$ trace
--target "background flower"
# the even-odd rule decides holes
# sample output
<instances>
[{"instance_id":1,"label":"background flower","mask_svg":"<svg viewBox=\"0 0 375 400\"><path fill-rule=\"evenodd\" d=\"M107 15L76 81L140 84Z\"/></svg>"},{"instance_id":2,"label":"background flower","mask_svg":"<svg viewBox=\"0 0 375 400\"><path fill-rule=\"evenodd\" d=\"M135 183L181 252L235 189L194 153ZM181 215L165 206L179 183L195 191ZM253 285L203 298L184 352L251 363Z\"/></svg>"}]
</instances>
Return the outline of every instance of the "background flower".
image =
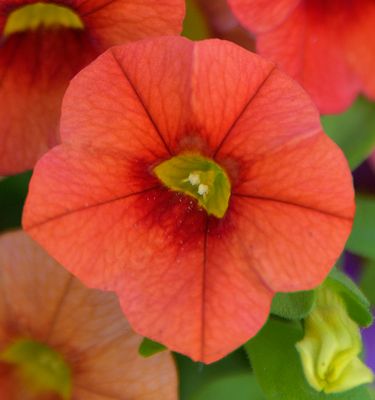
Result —
<instances>
[{"instance_id":1,"label":"background flower","mask_svg":"<svg viewBox=\"0 0 375 400\"><path fill-rule=\"evenodd\" d=\"M41 248L22 232L13 232L0 236L0 353L20 339L29 339L46 345L63 356L71 370L73 383L72 399L77 400L137 399L170 400L177 399L177 384L175 366L169 353L165 352L148 359L138 356L138 348L142 338L132 332L122 314L116 299L113 294L86 288L48 256ZM17 400L34 399L10 365L0 361L0 394L4 400ZM35 398L40 399L45 398L40 394Z\"/></svg>"},{"instance_id":2,"label":"background flower","mask_svg":"<svg viewBox=\"0 0 375 400\"><path fill-rule=\"evenodd\" d=\"M300 82L312 97L322 113L336 113L344 111L353 101L359 92L363 92L372 99L375 99L375 80L373 72L375 68L375 37L374 33L375 17L375 3L371 0L276 0L272 1L262 0L228 0L233 10L243 24L255 34L257 39L257 49L260 54L274 61L291 76Z\"/></svg>"},{"instance_id":3,"label":"background flower","mask_svg":"<svg viewBox=\"0 0 375 400\"><path fill-rule=\"evenodd\" d=\"M110 46L146 37L167 34L176 34L180 32L184 11L184 0L126 0L88 0L64 0L47 3L66 7L81 21L82 27L62 25L56 16L56 23L46 25L46 14L51 12L38 7L33 15L41 23L31 27L31 11L25 17L23 29L15 30L14 13L26 5L34 5L39 2L28 0L7 0L0 3L0 174L6 175L24 171L33 167L37 159L50 147L58 142L57 132L62 96L70 80L77 72ZM56 15L61 11L54 10Z\"/></svg>"}]
</instances>

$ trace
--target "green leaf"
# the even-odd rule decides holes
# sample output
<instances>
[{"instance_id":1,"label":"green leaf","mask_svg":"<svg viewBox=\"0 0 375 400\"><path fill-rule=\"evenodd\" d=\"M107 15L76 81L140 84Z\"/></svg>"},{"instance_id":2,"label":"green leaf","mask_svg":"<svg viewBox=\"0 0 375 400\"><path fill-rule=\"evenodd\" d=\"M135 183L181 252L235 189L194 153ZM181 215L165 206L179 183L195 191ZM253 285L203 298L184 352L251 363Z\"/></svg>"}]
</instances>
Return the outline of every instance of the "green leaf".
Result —
<instances>
[{"instance_id":1,"label":"green leaf","mask_svg":"<svg viewBox=\"0 0 375 400\"><path fill-rule=\"evenodd\" d=\"M296 342L300 340L303 336L303 331L301 323L296 321L291 322L283 320L270 319L257 336L248 342L244 347L248 353L253 367L259 383L262 388L266 398L272 400L370 400L371 398L365 385L346 392L328 395L314 390L307 382L303 373L302 366L299 356L295 347Z\"/></svg>"},{"instance_id":2,"label":"green leaf","mask_svg":"<svg viewBox=\"0 0 375 400\"><path fill-rule=\"evenodd\" d=\"M364 263L364 268L361 276L360 285L359 283L360 288L370 302L370 304L374 306L375 304L375 289L374 291L375 283L375 260L366 260Z\"/></svg>"},{"instance_id":3,"label":"green leaf","mask_svg":"<svg viewBox=\"0 0 375 400\"><path fill-rule=\"evenodd\" d=\"M219 361L206 365L202 363L193 361L187 357L180 354L174 353L175 358L179 373L179 400L196 400L196 396L200 396L201 391L217 391L214 387L216 382L232 378L236 380L235 376L241 376L248 375L250 380L251 370L246 353L240 348ZM238 400L236 397L231 400ZM246 393L248 389L244 389ZM242 378L237 378L241 380Z\"/></svg>"},{"instance_id":4,"label":"green leaf","mask_svg":"<svg viewBox=\"0 0 375 400\"><path fill-rule=\"evenodd\" d=\"M192 40L200 40L205 39L211 36L211 32L204 15L201 10L196 1L197 0L186 0L186 14L184 22L182 35Z\"/></svg>"},{"instance_id":5,"label":"green leaf","mask_svg":"<svg viewBox=\"0 0 375 400\"><path fill-rule=\"evenodd\" d=\"M265 399L253 373L239 372L238 373L232 374L213 380L198 390L196 394L191 397L192 400L226 400L230 399L235 400L263 400Z\"/></svg>"},{"instance_id":6,"label":"green leaf","mask_svg":"<svg viewBox=\"0 0 375 400\"><path fill-rule=\"evenodd\" d=\"M272 304L271 309L271 313L280 317L291 320L298 320L303 318L308 315L312 308L314 304L315 300L315 290L309 291L303 291L291 293L277 293L274 298Z\"/></svg>"},{"instance_id":7,"label":"green leaf","mask_svg":"<svg viewBox=\"0 0 375 400\"><path fill-rule=\"evenodd\" d=\"M370 307L370 303L366 297L352 280L342 272L335 268L334 267L325 282L325 284L333 288L337 293L341 295L345 302L349 314L352 319L362 326L367 326L371 325L373 319Z\"/></svg>"},{"instance_id":8,"label":"green leaf","mask_svg":"<svg viewBox=\"0 0 375 400\"><path fill-rule=\"evenodd\" d=\"M370 196L356 195L356 214L353 227L352 232L347 243L346 248L352 252L361 256L375 260L375 196Z\"/></svg>"},{"instance_id":9,"label":"green leaf","mask_svg":"<svg viewBox=\"0 0 375 400\"><path fill-rule=\"evenodd\" d=\"M12 228L20 227L21 223L22 212L23 206L27 193L29 181L31 177L31 172L27 172L22 174L8 177L0 181L0 230L6 230Z\"/></svg>"},{"instance_id":10,"label":"green leaf","mask_svg":"<svg viewBox=\"0 0 375 400\"><path fill-rule=\"evenodd\" d=\"M367 158L375 146L375 103L370 102L363 98L359 98L349 110L342 114L322 117L322 122L325 132L340 146L347 158L350 166L353 170Z\"/></svg>"},{"instance_id":11,"label":"green leaf","mask_svg":"<svg viewBox=\"0 0 375 400\"><path fill-rule=\"evenodd\" d=\"M138 350L138 352L141 356L146 358L163 351L167 349L165 346L159 343L145 337L142 342Z\"/></svg>"}]
</instances>

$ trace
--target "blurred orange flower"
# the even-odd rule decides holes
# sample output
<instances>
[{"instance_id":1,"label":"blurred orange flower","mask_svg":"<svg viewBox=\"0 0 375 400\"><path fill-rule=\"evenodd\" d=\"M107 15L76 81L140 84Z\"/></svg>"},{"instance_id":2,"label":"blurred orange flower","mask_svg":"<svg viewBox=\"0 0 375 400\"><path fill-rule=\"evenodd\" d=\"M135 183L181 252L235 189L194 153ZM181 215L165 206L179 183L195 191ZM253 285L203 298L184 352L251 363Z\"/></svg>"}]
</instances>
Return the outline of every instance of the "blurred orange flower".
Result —
<instances>
[{"instance_id":1,"label":"blurred orange flower","mask_svg":"<svg viewBox=\"0 0 375 400\"><path fill-rule=\"evenodd\" d=\"M138 348L142 338L132 332L122 314L115 295L86 288L48 256L41 248L22 232L13 232L0 236L0 397L5 400L64 399L85 400L128 399L177 400L177 380L175 366L171 356L167 351L146 359L138 356ZM25 370L25 362L20 364L3 361L11 356L26 359L28 350L33 349L33 356L30 361L32 380ZM71 375L71 382L53 381L61 375L64 362ZM35 378L42 379L44 373L49 379L44 381L43 385L36 385ZM24 345L23 354L16 354L16 346ZM57 392L52 389L51 381L64 392ZM36 376L38 371L42 371L42 376Z\"/></svg>"},{"instance_id":2,"label":"blurred orange flower","mask_svg":"<svg viewBox=\"0 0 375 400\"><path fill-rule=\"evenodd\" d=\"M361 91L375 101L375 1L369 0L227 0L242 24L256 34L258 53L274 61L291 76L300 82L312 97L322 113L326 114L343 112Z\"/></svg>"},{"instance_id":3,"label":"blurred orange flower","mask_svg":"<svg viewBox=\"0 0 375 400\"><path fill-rule=\"evenodd\" d=\"M36 161L47 149L58 142L58 125L62 96L70 80L77 72L110 46L151 36L180 33L184 13L184 0L111 0L60 0L46 3L30 0L1 0L0 5L0 121L0 175L9 175L33 168Z\"/></svg>"}]
</instances>

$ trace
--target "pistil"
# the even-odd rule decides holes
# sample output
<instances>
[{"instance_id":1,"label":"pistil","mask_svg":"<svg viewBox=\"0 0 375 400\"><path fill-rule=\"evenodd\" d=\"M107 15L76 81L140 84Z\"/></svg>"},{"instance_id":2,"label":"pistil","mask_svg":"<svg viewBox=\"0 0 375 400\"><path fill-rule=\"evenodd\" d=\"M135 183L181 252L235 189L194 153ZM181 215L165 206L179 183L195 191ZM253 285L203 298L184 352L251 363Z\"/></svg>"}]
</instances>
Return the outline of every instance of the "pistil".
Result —
<instances>
[{"instance_id":1,"label":"pistil","mask_svg":"<svg viewBox=\"0 0 375 400\"><path fill-rule=\"evenodd\" d=\"M190 196L196 199L199 205L206 210L209 215L213 215L219 218L223 217L228 207L231 190L231 186L229 178L224 169L213 160L199 155L191 155L183 154L172 158L159 164L154 170L157 177L170 189Z\"/></svg>"}]
</instances>

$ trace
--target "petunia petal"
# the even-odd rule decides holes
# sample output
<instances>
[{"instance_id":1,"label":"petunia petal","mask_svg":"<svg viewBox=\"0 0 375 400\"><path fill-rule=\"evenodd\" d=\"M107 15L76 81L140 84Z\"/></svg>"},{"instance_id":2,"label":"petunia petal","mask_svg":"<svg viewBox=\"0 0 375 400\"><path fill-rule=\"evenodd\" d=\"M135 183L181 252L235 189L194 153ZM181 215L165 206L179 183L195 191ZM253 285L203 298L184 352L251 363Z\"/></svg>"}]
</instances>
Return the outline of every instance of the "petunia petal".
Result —
<instances>
[{"instance_id":1,"label":"petunia petal","mask_svg":"<svg viewBox=\"0 0 375 400\"><path fill-rule=\"evenodd\" d=\"M53 260L24 234L15 232L0 237L0 279L1 313L0 318L1 346L18 336L33 337L37 340L44 340L55 314L60 299L70 278L68 274L61 268L56 268ZM37 322L35 316L38 316Z\"/></svg>"},{"instance_id":2,"label":"petunia petal","mask_svg":"<svg viewBox=\"0 0 375 400\"><path fill-rule=\"evenodd\" d=\"M276 70L269 77L232 129L216 155L216 159L222 164L232 165L236 173L236 183L233 189L234 193L277 201L291 203L335 215L344 219L353 217L354 203L354 192L350 190L352 179L346 160L341 151L321 130L319 115L305 92L293 81L285 78L283 74ZM291 165L298 165L298 168L291 168Z\"/></svg>"},{"instance_id":3,"label":"petunia petal","mask_svg":"<svg viewBox=\"0 0 375 400\"><path fill-rule=\"evenodd\" d=\"M335 254L341 253L344 244L339 237L347 237L351 228L354 209L354 194L351 185L352 178L345 158L337 146L321 131L318 113L314 109L309 98L293 81L287 80L279 71L274 71L253 100L250 107L244 111L217 154L216 159L223 165L227 164L237 171L236 180L233 190L234 201L242 201L244 225L241 229L243 241L249 244L253 258L252 266L260 272L273 290L301 290L314 287L322 280L334 263ZM268 256L280 265L276 270L270 269L271 262ZM273 243L268 229L274 229L277 234ZM297 243L305 243L303 252ZM316 265L323 265L327 259L323 269L317 269ZM252 244L256 240L258 245L253 248ZM293 241L297 245L291 250ZM306 245L312 240L314 244ZM291 165L299 166L291 169ZM304 266L299 270L298 265Z\"/></svg>"},{"instance_id":4,"label":"petunia petal","mask_svg":"<svg viewBox=\"0 0 375 400\"><path fill-rule=\"evenodd\" d=\"M123 73L123 81L134 88L139 101L146 110L155 128L164 142L168 144L169 151L173 154L183 151L200 149L204 153L212 153L212 149L218 145L249 100L256 92L263 81L273 68L272 64L246 51L235 47L228 42L222 41L219 46L212 46L210 42L202 42L197 46L183 38L177 45L174 37L157 39L153 43L145 41L113 49L113 55ZM152 60L152 63L144 62L141 69L137 61L141 57ZM81 109L74 111L70 106L65 115L78 115ZM62 131L66 131L64 114L62 121ZM164 46L165 50L162 54L159 50L159 46ZM68 100L72 106L74 102L68 96ZM73 86L71 92L78 93ZM216 87L215 93L211 92L213 87ZM236 73L240 67L241 74ZM87 73L85 79L90 79ZM84 81L79 79L82 86ZM231 101L227 102L228 97Z\"/></svg>"},{"instance_id":5,"label":"petunia petal","mask_svg":"<svg viewBox=\"0 0 375 400\"><path fill-rule=\"evenodd\" d=\"M273 28L285 21L285 20L301 1L302 0L274 0L271 2L267 0L255 0L251 1L247 0L228 0L229 4L243 25L255 32L263 32Z\"/></svg>"},{"instance_id":6,"label":"petunia petal","mask_svg":"<svg viewBox=\"0 0 375 400\"><path fill-rule=\"evenodd\" d=\"M185 5L183 1L179 0L130 0L126 1L120 0L73 0L75 8L90 31L95 39L99 42L102 48L107 48L117 44L134 41L148 37L163 35L172 35L181 32L182 28L182 22L185 16Z\"/></svg>"},{"instance_id":7,"label":"petunia petal","mask_svg":"<svg viewBox=\"0 0 375 400\"><path fill-rule=\"evenodd\" d=\"M96 53L85 33L71 31L67 29L59 29L45 34L39 30L32 32L15 34L8 38L0 47L0 116L1 122L0 141L1 157L0 170L1 174L13 173L32 168L38 158L50 147L56 144L59 115L59 109L64 91L70 78L95 57Z\"/></svg>"},{"instance_id":8,"label":"petunia petal","mask_svg":"<svg viewBox=\"0 0 375 400\"><path fill-rule=\"evenodd\" d=\"M117 291L125 313L137 331L151 336L167 345L171 348L189 355L191 358L209 363L219 359L243 343L257 332L265 322L269 312L273 291L266 285L261 275L248 264L248 250L234 233L239 215L232 210L223 225L210 217L204 224L194 218L186 216L182 226L176 226L173 222L177 217L173 214L167 217L173 230L165 229L166 221L162 224L166 237L173 236L178 243L178 252L171 264L167 265L164 253L153 250L150 255L155 260L151 268L144 268L142 274L136 273L140 266L128 264L124 269L127 279L123 279ZM185 229L191 226L200 227L199 236ZM166 241L166 248L175 247L174 243ZM188 236L180 239L182 228Z\"/></svg>"},{"instance_id":9,"label":"petunia petal","mask_svg":"<svg viewBox=\"0 0 375 400\"><path fill-rule=\"evenodd\" d=\"M345 110L353 101L360 89L360 82L348 65L345 57L340 34L344 28L341 14L327 16L308 12L306 5L300 4L285 22L270 31L260 35L257 40L257 48L260 54L276 62L278 66L295 79L307 90L322 113L336 113Z\"/></svg>"},{"instance_id":10,"label":"petunia petal","mask_svg":"<svg viewBox=\"0 0 375 400\"><path fill-rule=\"evenodd\" d=\"M375 64L375 39L374 35L375 11L375 5L373 1L369 0L363 0L360 2L355 2L356 7L354 12L347 24L345 31L344 42L344 48L348 62L350 66L358 76L365 93L370 99L375 99L375 80L374 76Z\"/></svg>"},{"instance_id":11,"label":"petunia petal","mask_svg":"<svg viewBox=\"0 0 375 400\"><path fill-rule=\"evenodd\" d=\"M300 86L284 75L278 69L273 68L259 85L256 92L247 101L231 127L215 152L215 157L222 162L232 154L240 157L241 161L252 161L260 160L265 156L282 148L289 143L307 138L312 136L321 130L319 115L311 100Z\"/></svg>"},{"instance_id":12,"label":"petunia petal","mask_svg":"<svg viewBox=\"0 0 375 400\"><path fill-rule=\"evenodd\" d=\"M125 160L130 158L134 159L140 154L148 153L154 159L170 157L170 150L165 141L164 132L158 126L157 122L150 113L138 89L128 76L123 66L117 58L117 47L112 50L99 57L95 63L87 67L84 72L73 79L67 91L67 95L64 100L61 122L61 136L64 141L79 143L83 146L105 147L116 153ZM91 85L92 79L96 79L98 71L104 78L95 82L95 86ZM170 106L166 109L173 113L177 109L176 104L174 108ZM163 113L155 112L156 118L163 118ZM178 111L176 111L176 122L179 118ZM103 96L97 96L98 91L102 92ZM91 121L97 121L93 127Z\"/></svg>"},{"instance_id":13,"label":"petunia petal","mask_svg":"<svg viewBox=\"0 0 375 400\"><path fill-rule=\"evenodd\" d=\"M341 152L331 140L321 132L317 132L316 134L304 139L302 137L281 147L272 153L265 155L261 158L251 157L243 158L243 165L249 166L241 172L240 183L234 192L261 199L278 201L312 209L344 220L353 218L354 206L354 191L346 188L351 187L352 179L348 169L347 161ZM291 172L290 167L291 163L300 166ZM247 146L241 141L243 156ZM234 149L230 154L236 154ZM247 144L251 147L251 142Z\"/></svg>"},{"instance_id":14,"label":"petunia petal","mask_svg":"<svg viewBox=\"0 0 375 400\"><path fill-rule=\"evenodd\" d=\"M133 89L137 96L139 102L147 113L155 129L171 155L178 151L181 144L179 142L189 128L188 123L190 115L190 93L191 89L190 76L194 46L192 42L184 38L177 41L175 37L156 38L153 43L147 40L128 45L126 49L122 46L115 48L112 53L122 71L123 77ZM139 59L148 60L142 63L141 69L139 65ZM165 53L159 50L166 46Z\"/></svg>"},{"instance_id":15,"label":"petunia petal","mask_svg":"<svg viewBox=\"0 0 375 400\"><path fill-rule=\"evenodd\" d=\"M205 142L209 149L214 149L215 153L228 132L236 122L243 110L247 108L251 101L274 68L273 64L259 57L228 42L218 42L215 46L213 41L206 41L195 47L194 56L194 63L192 68L191 105L192 134L198 134ZM208 154L212 156L212 150Z\"/></svg>"},{"instance_id":16,"label":"petunia petal","mask_svg":"<svg viewBox=\"0 0 375 400\"><path fill-rule=\"evenodd\" d=\"M264 281L272 290L284 292L306 290L310 290L322 282L331 269L344 246L342 238L349 235L352 224L352 219L339 217L305 207L270 199L233 195L233 200L241 211L243 217L237 221L238 238L247 246L249 267L257 271L263 277Z\"/></svg>"}]
</instances>

